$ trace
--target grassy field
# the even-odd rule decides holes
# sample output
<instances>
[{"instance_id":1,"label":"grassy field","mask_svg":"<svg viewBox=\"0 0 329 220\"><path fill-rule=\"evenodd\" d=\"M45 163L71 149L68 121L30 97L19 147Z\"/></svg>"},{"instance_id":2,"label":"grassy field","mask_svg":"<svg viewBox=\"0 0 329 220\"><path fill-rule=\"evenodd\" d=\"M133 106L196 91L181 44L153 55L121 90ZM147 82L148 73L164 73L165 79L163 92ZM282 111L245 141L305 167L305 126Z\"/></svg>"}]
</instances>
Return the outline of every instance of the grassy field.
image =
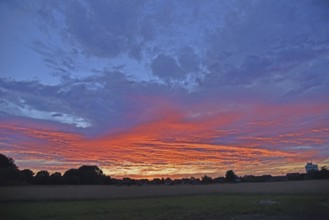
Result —
<instances>
[{"instance_id":1,"label":"grassy field","mask_svg":"<svg viewBox=\"0 0 329 220\"><path fill-rule=\"evenodd\" d=\"M242 219L328 219L329 213L329 180L317 181L282 182L270 183L249 183L204 185L148 186L121 186L38 186L0 187L0 220L13 219L141 219Z\"/></svg>"},{"instance_id":2,"label":"grassy field","mask_svg":"<svg viewBox=\"0 0 329 220\"><path fill-rule=\"evenodd\" d=\"M180 196L172 197L144 198L79 201L63 201L41 202L18 202L2 203L0 210L0 219L60 219L161 219L263 219L328 219L329 213L329 197L326 195L282 195L264 194L260 195L246 194L219 194L215 195Z\"/></svg>"},{"instance_id":3,"label":"grassy field","mask_svg":"<svg viewBox=\"0 0 329 220\"><path fill-rule=\"evenodd\" d=\"M72 186L26 186L4 187L0 187L0 202L31 201L78 200L90 200L122 198L160 197L165 196L192 195L218 194L229 193L252 194L321 194L325 193L329 195L329 180L313 180L311 181L295 181L277 182L255 183L223 184L201 185L178 185L170 186L162 185L156 186L152 185L142 186L121 186L97 185L92 186L88 185Z\"/></svg>"}]
</instances>

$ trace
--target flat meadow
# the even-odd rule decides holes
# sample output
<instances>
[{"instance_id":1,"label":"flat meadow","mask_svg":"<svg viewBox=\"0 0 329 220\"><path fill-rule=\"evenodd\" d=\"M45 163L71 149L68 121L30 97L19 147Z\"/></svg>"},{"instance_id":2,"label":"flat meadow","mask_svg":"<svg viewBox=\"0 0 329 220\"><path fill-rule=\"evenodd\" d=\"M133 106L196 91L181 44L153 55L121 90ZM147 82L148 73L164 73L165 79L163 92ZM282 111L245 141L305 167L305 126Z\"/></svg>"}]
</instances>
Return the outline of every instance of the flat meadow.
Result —
<instances>
[{"instance_id":1,"label":"flat meadow","mask_svg":"<svg viewBox=\"0 0 329 220\"><path fill-rule=\"evenodd\" d=\"M329 180L311 181L300 181L256 183L221 184L203 185L178 185L170 186L162 185L156 186L152 185L142 186L28 186L0 187L0 219L328 219L329 213Z\"/></svg>"}]
</instances>

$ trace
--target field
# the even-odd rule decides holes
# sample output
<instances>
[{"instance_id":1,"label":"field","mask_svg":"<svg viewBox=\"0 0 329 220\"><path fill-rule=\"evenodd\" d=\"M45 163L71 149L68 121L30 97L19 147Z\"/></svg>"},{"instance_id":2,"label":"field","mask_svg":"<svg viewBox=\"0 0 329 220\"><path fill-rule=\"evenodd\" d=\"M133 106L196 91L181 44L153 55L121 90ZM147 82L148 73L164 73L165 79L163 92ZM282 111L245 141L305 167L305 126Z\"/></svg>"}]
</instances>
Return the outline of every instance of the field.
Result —
<instances>
[{"instance_id":1,"label":"field","mask_svg":"<svg viewBox=\"0 0 329 220\"><path fill-rule=\"evenodd\" d=\"M265 219L328 219L329 213L329 181L311 181L264 183L222 184L199 186L184 185L176 186L124 186L120 187L116 186L39 186L17 187L0 187L0 219Z\"/></svg>"}]
</instances>

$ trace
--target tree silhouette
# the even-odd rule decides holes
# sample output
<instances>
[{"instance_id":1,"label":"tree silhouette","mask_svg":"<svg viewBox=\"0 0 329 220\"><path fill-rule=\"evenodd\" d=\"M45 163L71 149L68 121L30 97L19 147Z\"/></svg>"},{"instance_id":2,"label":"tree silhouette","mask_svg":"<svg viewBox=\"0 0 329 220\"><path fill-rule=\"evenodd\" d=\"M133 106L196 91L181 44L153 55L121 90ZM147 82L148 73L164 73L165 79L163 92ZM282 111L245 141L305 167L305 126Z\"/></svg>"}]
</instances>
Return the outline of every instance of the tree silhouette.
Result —
<instances>
[{"instance_id":1,"label":"tree silhouette","mask_svg":"<svg viewBox=\"0 0 329 220\"><path fill-rule=\"evenodd\" d=\"M84 165L76 169L70 169L65 172L64 175L65 182L68 184L95 184L108 183L112 180L110 178L106 178L102 171L99 167L95 166Z\"/></svg>"},{"instance_id":2,"label":"tree silhouette","mask_svg":"<svg viewBox=\"0 0 329 220\"><path fill-rule=\"evenodd\" d=\"M201 178L201 183L204 184L211 184L213 180L212 179L212 178L206 175Z\"/></svg>"},{"instance_id":3,"label":"tree silhouette","mask_svg":"<svg viewBox=\"0 0 329 220\"><path fill-rule=\"evenodd\" d=\"M323 166L320 171L313 171L306 173L287 174L285 179L281 177L279 179L270 175L257 176L247 175L238 180L233 170L226 171L225 177L221 177L213 178L206 175L200 178L193 178L195 177L178 179L162 178L154 178L153 180L143 179L132 179L127 177L122 179L116 179L106 175L103 172L98 166L84 165L76 169L70 169L65 172L63 176L58 171L50 175L48 171L44 170L39 171L35 176L32 170L26 169L20 171L16 165L13 159L2 154L0 154L0 185L8 185L27 184L25 183L34 184L70 184L74 185L83 184L88 184L92 185L96 184L129 185L147 185L151 184L158 185L197 184L209 184L227 182L264 182L277 180L278 181L295 180L318 179L329 179L329 171L327 167Z\"/></svg>"},{"instance_id":4,"label":"tree silhouette","mask_svg":"<svg viewBox=\"0 0 329 220\"><path fill-rule=\"evenodd\" d=\"M327 166L323 166L319 172L321 180L322 179L328 179L329 177L329 169L328 171Z\"/></svg>"},{"instance_id":5,"label":"tree silhouette","mask_svg":"<svg viewBox=\"0 0 329 220\"><path fill-rule=\"evenodd\" d=\"M173 183L172 179L171 178L167 178L164 180L164 184L168 185L172 185Z\"/></svg>"},{"instance_id":6,"label":"tree silhouette","mask_svg":"<svg viewBox=\"0 0 329 220\"><path fill-rule=\"evenodd\" d=\"M19 182L20 174L18 168L15 163L13 159L2 154L0 154L0 185L12 184L15 182Z\"/></svg>"},{"instance_id":7,"label":"tree silhouette","mask_svg":"<svg viewBox=\"0 0 329 220\"><path fill-rule=\"evenodd\" d=\"M2 154L0 154L0 168L9 168L18 169L18 167L16 165L14 160L13 159Z\"/></svg>"},{"instance_id":8,"label":"tree silhouette","mask_svg":"<svg viewBox=\"0 0 329 220\"><path fill-rule=\"evenodd\" d=\"M225 177L227 182L235 182L236 180L236 176L233 170L228 170L226 173Z\"/></svg>"},{"instance_id":9,"label":"tree silhouette","mask_svg":"<svg viewBox=\"0 0 329 220\"><path fill-rule=\"evenodd\" d=\"M80 176L80 171L77 169L70 169L66 171L63 176L64 176L64 179L65 183L70 184L79 184L81 183Z\"/></svg>"},{"instance_id":10,"label":"tree silhouette","mask_svg":"<svg viewBox=\"0 0 329 220\"><path fill-rule=\"evenodd\" d=\"M38 184L45 185L43 184L48 184L49 180L49 172L45 170L44 170L37 172L37 173L35 177L35 183Z\"/></svg>"},{"instance_id":11,"label":"tree silhouette","mask_svg":"<svg viewBox=\"0 0 329 220\"><path fill-rule=\"evenodd\" d=\"M101 182L101 178L103 175L103 171L97 166L93 166L83 165L77 170L79 170L79 174L81 181L82 184L97 184Z\"/></svg>"},{"instance_id":12,"label":"tree silhouette","mask_svg":"<svg viewBox=\"0 0 329 220\"><path fill-rule=\"evenodd\" d=\"M20 171L21 177L25 182L30 184L33 183L33 179L34 173L32 170L28 169L23 169L25 170Z\"/></svg>"},{"instance_id":13,"label":"tree silhouette","mask_svg":"<svg viewBox=\"0 0 329 220\"><path fill-rule=\"evenodd\" d=\"M60 184L64 183L63 182L61 173L57 172L56 172L52 174L51 174L49 178L49 183L52 184L56 184L54 185Z\"/></svg>"}]
</instances>

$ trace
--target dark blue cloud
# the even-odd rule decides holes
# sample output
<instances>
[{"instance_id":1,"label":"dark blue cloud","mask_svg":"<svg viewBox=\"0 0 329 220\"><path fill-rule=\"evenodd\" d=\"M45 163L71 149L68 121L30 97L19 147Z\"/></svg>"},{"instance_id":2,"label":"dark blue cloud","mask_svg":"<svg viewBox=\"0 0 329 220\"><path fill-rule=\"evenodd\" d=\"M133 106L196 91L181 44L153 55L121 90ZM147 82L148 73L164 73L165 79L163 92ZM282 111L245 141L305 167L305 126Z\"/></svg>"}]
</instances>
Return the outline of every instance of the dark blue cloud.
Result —
<instances>
[{"instance_id":1,"label":"dark blue cloud","mask_svg":"<svg viewBox=\"0 0 329 220\"><path fill-rule=\"evenodd\" d=\"M189 89L196 85L233 86L237 87L255 85L268 79L272 84L304 79L297 74L302 65L304 70L308 68L304 64L327 56L328 35L329 31L324 27L329 19L327 1L227 1L223 2L211 1L203 2L191 1L101 1L69 1L60 5L53 1L15 4L6 7L35 12L36 25L47 37L32 39L31 48L44 57L43 63L52 70L52 74L61 78L70 77L80 78L93 75L92 70L97 66L100 71L109 66L121 66L130 70L122 72L138 80L157 80L157 76L170 86L174 83ZM136 69L134 65L140 65Z\"/></svg>"},{"instance_id":2,"label":"dark blue cloud","mask_svg":"<svg viewBox=\"0 0 329 220\"><path fill-rule=\"evenodd\" d=\"M121 119L128 111L142 111L142 107L133 105L128 98L131 94L169 96L178 96L183 100L195 100L214 96L213 100L234 98L240 101L249 95L256 99L258 93L265 94L276 100L292 100L298 97L321 97L328 89L329 77L328 72L328 59L329 29L325 28L329 20L328 5L325 1L163 1L104 1L66 1L59 5L56 1L5 1L0 6L2 10L8 12L15 11L21 20L27 19L30 26L20 32L22 37L28 31L23 46L41 56L39 65L45 65L51 71L47 72L26 69L16 74L23 76L30 76L29 81L21 81L13 75L12 80L1 80L2 111L9 114L26 115L29 111L49 120L60 120L71 124L82 119L90 124L102 127L124 124ZM34 76L51 75L61 80L50 85L40 81ZM1 30L12 29L9 23L4 22ZM102 120L107 117L111 123ZM17 60L18 65L24 60Z\"/></svg>"},{"instance_id":3,"label":"dark blue cloud","mask_svg":"<svg viewBox=\"0 0 329 220\"><path fill-rule=\"evenodd\" d=\"M179 79L184 77L184 73L183 71L177 63L177 61L172 57L165 55L161 55L163 54L159 55L152 61L152 68L153 74L160 77L160 78L167 79Z\"/></svg>"},{"instance_id":4,"label":"dark blue cloud","mask_svg":"<svg viewBox=\"0 0 329 220\"><path fill-rule=\"evenodd\" d=\"M191 73L198 73L200 70L201 61L199 56L197 55L192 47L183 47L185 48L181 48L178 52L178 60L181 67L184 72Z\"/></svg>"},{"instance_id":5,"label":"dark blue cloud","mask_svg":"<svg viewBox=\"0 0 329 220\"><path fill-rule=\"evenodd\" d=\"M65 29L64 37L83 49L85 53L103 58L112 58L128 52L134 55L138 54L138 47L143 39L138 39L142 37L140 21L142 13L143 1L97 1L96 5L94 1L78 2L80 1L70 1L64 6L62 15L65 23L64 31Z\"/></svg>"}]
</instances>

